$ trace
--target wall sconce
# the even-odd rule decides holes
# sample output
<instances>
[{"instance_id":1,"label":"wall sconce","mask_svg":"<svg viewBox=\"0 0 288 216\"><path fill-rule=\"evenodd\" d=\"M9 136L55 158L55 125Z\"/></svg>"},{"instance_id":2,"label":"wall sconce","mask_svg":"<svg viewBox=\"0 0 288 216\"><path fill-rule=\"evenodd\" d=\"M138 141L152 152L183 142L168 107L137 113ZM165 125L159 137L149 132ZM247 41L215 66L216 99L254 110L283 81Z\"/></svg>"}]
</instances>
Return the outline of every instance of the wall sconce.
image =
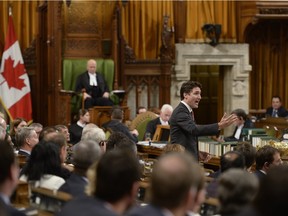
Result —
<instances>
[{"instance_id":1,"label":"wall sconce","mask_svg":"<svg viewBox=\"0 0 288 216\"><path fill-rule=\"evenodd\" d=\"M206 24L202 26L202 30L205 34L205 37L209 38L211 41L209 43L210 45L215 46L219 43L219 39L221 34L221 25L219 24Z\"/></svg>"}]
</instances>

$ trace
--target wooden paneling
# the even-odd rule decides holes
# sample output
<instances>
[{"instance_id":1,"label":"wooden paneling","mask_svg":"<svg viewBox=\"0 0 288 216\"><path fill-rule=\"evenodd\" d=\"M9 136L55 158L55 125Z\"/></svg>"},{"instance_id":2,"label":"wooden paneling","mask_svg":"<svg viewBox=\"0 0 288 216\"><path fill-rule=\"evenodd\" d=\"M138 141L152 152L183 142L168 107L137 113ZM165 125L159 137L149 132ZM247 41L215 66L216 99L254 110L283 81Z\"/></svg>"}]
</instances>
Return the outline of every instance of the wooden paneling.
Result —
<instances>
[{"instance_id":1,"label":"wooden paneling","mask_svg":"<svg viewBox=\"0 0 288 216\"><path fill-rule=\"evenodd\" d=\"M63 40L64 48L63 52L65 57L90 57L97 58L103 57L102 51L103 39L112 41L112 26L113 14L116 3L115 1L73 1L69 7L64 7L64 29ZM111 52L109 55L105 57L111 57Z\"/></svg>"}]
</instances>

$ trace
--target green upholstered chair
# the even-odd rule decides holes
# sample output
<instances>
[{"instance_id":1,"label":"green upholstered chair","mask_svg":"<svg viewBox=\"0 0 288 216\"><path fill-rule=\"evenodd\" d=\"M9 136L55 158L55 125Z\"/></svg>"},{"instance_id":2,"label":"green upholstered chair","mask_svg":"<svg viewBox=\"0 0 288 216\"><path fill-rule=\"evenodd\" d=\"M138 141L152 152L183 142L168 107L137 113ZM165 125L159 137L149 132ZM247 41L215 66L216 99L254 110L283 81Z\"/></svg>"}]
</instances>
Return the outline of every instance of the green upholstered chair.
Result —
<instances>
[{"instance_id":1,"label":"green upholstered chair","mask_svg":"<svg viewBox=\"0 0 288 216\"><path fill-rule=\"evenodd\" d=\"M90 59L64 59L63 62L63 69L62 78L63 82L62 84L63 90L70 91L74 91L75 89L76 82L78 75L79 75L85 71L86 71L87 65L87 61ZM97 63L97 67L96 71L102 74L111 92L113 90L114 74L114 61L110 59L95 59ZM77 94L72 97L71 102L71 113L74 114L79 112L77 111L81 108L82 102L82 94ZM117 96L112 93L110 97L115 104L119 104L119 98L118 100Z\"/></svg>"},{"instance_id":2,"label":"green upholstered chair","mask_svg":"<svg viewBox=\"0 0 288 216\"><path fill-rule=\"evenodd\" d=\"M142 113L138 115L137 116L131 123L130 128L130 130L138 129L137 130L139 134L138 137L138 141L143 141L144 139L145 134L146 130L146 125L147 127L148 122L158 117L157 116L155 113L148 111L144 112L146 113Z\"/></svg>"}]
</instances>

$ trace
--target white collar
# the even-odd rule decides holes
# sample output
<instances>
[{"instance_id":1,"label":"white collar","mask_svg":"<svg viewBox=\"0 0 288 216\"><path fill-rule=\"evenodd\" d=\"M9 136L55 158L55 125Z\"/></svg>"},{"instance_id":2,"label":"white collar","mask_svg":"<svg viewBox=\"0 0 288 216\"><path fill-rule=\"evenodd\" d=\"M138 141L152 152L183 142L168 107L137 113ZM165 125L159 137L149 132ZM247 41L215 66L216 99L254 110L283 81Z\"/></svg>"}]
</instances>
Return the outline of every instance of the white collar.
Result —
<instances>
[{"instance_id":1,"label":"white collar","mask_svg":"<svg viewBox=\"0 0 288 216\"><path fill-rule=\"evenodd\" d=\"M185 102L182 100L181 103L182 103L186 106L190 113L193 111L191 107Z\"/></svg>"},{"instance_id":2,"label":"white collar","mask_svg":"<svg viewBox=\"0 0 288 216\"><path fill-rule=\"evenodd\" d=\"M84 128L86 124L81 123L80 121L77 121L77 125L83 128Z\"/></svg>"},{"instance_id":3,"label":"white collar","mask_svg":"<svg viewBox=\"0 0 288 216\"><path fill-rule=\"evenodd\" d=\"M161 125L169 125L169 122L167 120L166 122L161 119L161 117L159 117L159 118Z\"/></svg>"}]
</instances>

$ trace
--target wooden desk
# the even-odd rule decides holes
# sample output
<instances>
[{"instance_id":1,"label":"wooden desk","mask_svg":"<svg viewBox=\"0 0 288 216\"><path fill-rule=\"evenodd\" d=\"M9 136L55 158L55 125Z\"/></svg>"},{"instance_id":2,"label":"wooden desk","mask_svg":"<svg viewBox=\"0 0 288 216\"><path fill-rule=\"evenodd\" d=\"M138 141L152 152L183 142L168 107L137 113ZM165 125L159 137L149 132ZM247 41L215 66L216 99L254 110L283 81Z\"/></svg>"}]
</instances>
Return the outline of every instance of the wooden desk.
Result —
<instances>
[{"instance_id":1,"label":"wooden desk","mask_svg":"<svg viewBox=\"0 0 288 216\"><path fill-rule=\"evenodd\" d=\"M267 134L274 136L277 138L281 137L284 129L285 130L288 129L288 119L286 118L278 117L280 118L267 117L269 118L262 119L256 122L255 123L255 127L260 128L265 128L267 132Z\"/></svg>"},{"instance_id":2,"label":"wooden desk","mask_svg":"<svg viewBox=\"0 0 288 216\"><path fill-rule=\"evenodd\" d=\"M155 158L159 156L163 153L163 148L160 148L158 147L145 145L137 144L137 151L143 153L147 153L148 155L148 157ZM158 144L160 145L164 144L163 142L162 144ZM156 143L155 145L157 145Z\"/></svg>"},{"instance_id":3,"label":"wooden desk","mask_svg":"<svg viewBox=\"0 0 288 216\"><path fill-rule=\"evenodd\" d=\"M96 106L94 107L89 109L90 118L90 122L94 123L99 127L101 127L103 123L107 122L111 120L111 116L112 106ZM130 119L130 110L128 106L121 106L122 111L123 109L124 115L123 122Z\"/></svg>"},{"instance_id":4,"label":"wooden desk","mask_svg":"<svg viewBox=\"0 0 288 216\"><path fill-rule=\"evenodd\" d=\"M258 128L263 128L267 126L272 127L276 127L281 130L284 129L288 128L288 119L286 118L278 117L280 118L267 117L269 118L264 118L256 122L255 121L255 126Z\"/></svg>"},{"instance_id":5,"label":"wooden desk","mask_svg":"<svg viewBox=\"0 0 288 216\"><path fill-rule=\"evenodd\" d=\"M59 201L66 202L72 199L72 196L69 194L64 192L58 191L54 191L49 189L38 187L36 188L32 188L31 190L33 194L39 195L54 199Z\"/></svg>"},{"instance_id":6,"label":"wooden desk","mask_svg":"<svg viewBox=\"0 0 288 216\"><path fill-rule=\"evenodd\" d=\"M218 171L220 167L220 157L213 157L207 162L203 162L203 167L209 169L211 169L215 171Z\"/></svg>"}]
</instances>

